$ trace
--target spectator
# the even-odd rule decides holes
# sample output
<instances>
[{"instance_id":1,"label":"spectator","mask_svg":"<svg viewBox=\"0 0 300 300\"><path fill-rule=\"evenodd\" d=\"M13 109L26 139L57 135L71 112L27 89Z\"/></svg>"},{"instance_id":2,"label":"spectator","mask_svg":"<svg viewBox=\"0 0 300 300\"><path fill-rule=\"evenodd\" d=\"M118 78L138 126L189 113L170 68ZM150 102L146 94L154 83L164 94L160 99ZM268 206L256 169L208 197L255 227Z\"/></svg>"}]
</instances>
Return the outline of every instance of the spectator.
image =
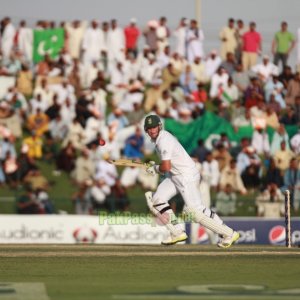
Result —
<instances>
[{"instance_id":1,"label":"spectator","mask_svg":"<svg viewBox=\"0 0 300 300\"><path fill-rule=\"evenodd\" d=\"M291 205L292 209L296 212L299 210L300 200L300 170L298 166L298 162L297 159L293 158L290 161L289 168L285 171L284 176L284 186L281 188L282 190L287 189L290 191L290 197Z\"/></svg>"},{"instance_id":2,"label":"spectator","mask_svg":"<svg viewBox=\"0 0 300 300\"><path fill-rule=\"evenodd\" d=\"M283 174L288 169L290 160L296 155L291 151L292 150L287 149L285 141L281 141L280 145L280 149L274 153L274 159L276 166L281 172Z\"/></svg>"},{"instance_id":3,"label":"spectator","mask_svg":"<svg viewBox=\"0 0 300 300\"><path fill-rule=\"evenodd\" d=\"M278 65L280 60L281 61L283 69L287 64L288 57L295 45L295 39L293 34L287 30L288 26L287 22L283 21L281 24L281 30L276 33L273 40L272 45L272 52L274 55L274 64Z\"/></svg>"},{"instance_id":4,"label":"spectator","mask_svg":"<svg viewBox=\"0 0 300 300\"><path fill-rule=\"evenodd\" d=\"M125 41L126 51L129 52L133 53L134 57L137 57L138 50L137 46L138 42L138 39L140 35L140 32L136 25L137 21L135 18L131 18L130 20L130 24L124 29Z\"/></svg>"},{"instance_id":5,"label":"spectator","mask_svg":"<svg viewBox=\"0 0 300 300\"><path fill-rule=\"evenodd\" d=\"M237 161L234 159L232 159L229 166L227 166L222 170L220 178L220 188L224 191L229 184L233 191L238 192L242 194L246 194L248 192L247 191L244 185L241 177L236 165Z\"/></svg>"},{"instance_id":6,"label":"spectator","mask_svg":"<svg viewBox=\"0 0 300 300\"><path fill-rule=\"evenodd\" d=\"M284 215L284 196L280 190L276 185L277 184L269 184L265 190L257 196L255 202L257 210L257 216L262 217L267 217L278 218Z\"/></svg>"},{"instance_id":7,"label":"spectator","mask_svg":"<svg viewBox=\"0 0 300 300\"><path fill-rule=\"evenodd\" d=\"M232 187L230 184L226 184L226 186L217 193L216 198L216 210L220 215L225 216L231 216L235 214L236 210L236 201L237 203L236 195L233 191Z\"/></svg>"},{"instance_id":8,"label":"spectator","mask_svg":"<svg viewBox=\"0 0 300 300\"><path fill-rule=\"evenodd\" d=\"M234 20L235 19L231 18L228 21L228 25L223 28L222 29L219 35L221 42L221 49L220 51L222 60L224 61L225 60L228 53L230 53L234 54L236 50L237 46L236 34L236 30L234 27Z\"/></svg>"},{"instance_id":9,"label":"spectator","mask_svg":"<svg viewBox=\"0 0 300 300\"><path fill-rule=\"evenodd\" d=\"M187 58L190 63L194 62L195 57L198 57L203 58L204 56L204 51L203 47L204 35L203 30L198 27L198 24L196 20L191 20L190 22L190 26L187 32L187 38L186 36L187 46Z\"/></svg>"},{"instance_id":10,"label":"spectator","mask_svg":"<svg viewBox=\"0 0 300 300\"><path fill-rule=\"evenodd\" d=\"M36 199L35 193L34 192L30 187L26 187L26 191L21 196L17 198L17 213L20 214L38 214L43 213L43 211L39 205Z\"/></svg>"},{"instance_id":11,"label":"spectator","mask_svg":"<svg viewBox=\"0 0 300 300\"><path fill-rule=\"evenodd\" d=\"M274 158L271 157L269 161L265 176L264 177L264 188L265 188L270 184L275 184L279 187L281 187L283 184L283 177L280 170L276 165Z\"/></svg>"},{"instance_id":12,"label":"spectator","mask_svg":"<svg viewBox=\"0 0 300 300\"><path fill-rule=\"evenodd\" d=\"M257 60L257 55L261 53L262 49L262 41L261 36L256 30L256 23L254 22L250 22L249 29L249 31L245 33L244 34L242 38L243 47L242 58L243 69L246 71L256 64Z\"/></svg>"},{"instance_id":13,"label":"spectator","mask_svg":"<svg viewBox=\"0 0 300 300\"><path fill-rule=\"evenodd\" d=\"M143 153L144 139L141 129L138 127L136 127L135 134L130 136L126 141L125 143L124 154L125 157L139 159L143 158L144 154Z\"/></svg>"}]
</instances>

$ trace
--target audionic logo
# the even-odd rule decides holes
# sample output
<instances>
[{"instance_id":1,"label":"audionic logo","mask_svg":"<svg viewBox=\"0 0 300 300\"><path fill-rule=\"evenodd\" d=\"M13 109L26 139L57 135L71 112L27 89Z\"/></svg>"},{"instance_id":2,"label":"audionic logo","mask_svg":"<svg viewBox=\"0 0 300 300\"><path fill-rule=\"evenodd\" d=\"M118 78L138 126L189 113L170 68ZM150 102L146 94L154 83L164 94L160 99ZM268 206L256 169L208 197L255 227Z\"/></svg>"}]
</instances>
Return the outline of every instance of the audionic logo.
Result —
<instances>
[{"instance_id":1,"label":"audionic logo","mask_svg":"<svg viewBox=\"0 0 300 300\"><path fill-rule=\"evenodd\" d=\"M269 240L271 244L278 245L283 245L285 244L285 240L286 236L285 227L279 225L272 228L271 229L269 233Z\"/></svg>"},{"instance_id":2,"label":"audionic logo","mask_svg":"<svg viewBox=\"0 0 300 300\"><path fill-rule=\"evenodd\" d=\"M74 238L77 243L94 243L98 235L97 231L94 229L86 227L82 227L74 230L73 235Z\"/></svg>"},{"instance_id":3,"label":"audionic logo","mask_svg":"<svg viewBox=\"0 0 300 300\"><path fill-rule=\"evenodd\" d=\"M48 240L52 241L52 242L56 241L63 240L64 237L63 230L52 228L53 227L46 229L36 229L30 228L22 224L19 228L15 229L11 229L3 230L0 231L0 240L9 241L11 242L16 241L20 241L25 240L27 239L36 241L41 240L45 241Z\"/></svg>"}]
</instances>

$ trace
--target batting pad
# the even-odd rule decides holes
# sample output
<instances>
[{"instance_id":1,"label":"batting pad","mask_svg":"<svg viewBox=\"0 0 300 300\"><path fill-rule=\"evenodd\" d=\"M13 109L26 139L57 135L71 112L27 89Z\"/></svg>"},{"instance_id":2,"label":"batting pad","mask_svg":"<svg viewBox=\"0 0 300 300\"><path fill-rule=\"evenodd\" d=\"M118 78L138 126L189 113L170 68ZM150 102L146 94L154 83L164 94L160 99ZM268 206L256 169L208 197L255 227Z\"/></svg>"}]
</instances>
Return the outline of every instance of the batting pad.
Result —
<instances>
[{"instance_id":1,"label":"batting pad","mask_svg":"<svg viewBox=\"0 0 300 300\"><path fill-rule=\"evenodd\" d=\"M186 210L193 214L193 219L198 223L209 229L219 235L224 236L232 236L233 232L233 229L232 229L223 223L223 222L217 214L208 209L204 209L205 213L198 211L188 209ZM209 216L207 215L209 212Z\"/></svg>"}]
</instances>

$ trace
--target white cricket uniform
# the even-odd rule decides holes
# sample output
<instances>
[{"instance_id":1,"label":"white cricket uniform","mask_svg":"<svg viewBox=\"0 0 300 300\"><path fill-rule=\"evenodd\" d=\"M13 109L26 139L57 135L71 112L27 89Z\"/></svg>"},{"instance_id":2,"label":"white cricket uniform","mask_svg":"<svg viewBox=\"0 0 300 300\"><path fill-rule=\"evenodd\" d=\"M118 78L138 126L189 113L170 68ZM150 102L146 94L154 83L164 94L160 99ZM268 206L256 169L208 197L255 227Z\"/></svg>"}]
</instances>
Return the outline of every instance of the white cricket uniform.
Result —
<instances>
[{"instance_id":1,"label":"white cricket uniform","mask_svg":"<svg viewBox=\"0 0 300 300\"><path fill-rule=\"evenodd\" d=\"M181 194L187 207L198 210L203 210L205 207L201 199L200 193L198 188L200 179L200 174L196 166L196 164L191 158L182 146L174 136L165 130L161 130L155 142L157 152L161 160L170 160L171 164L170 177L163 180L159 185L153 197L153 202L154 204L167 202L174 196L179 193Z\"/></svg>"}]
</instances>

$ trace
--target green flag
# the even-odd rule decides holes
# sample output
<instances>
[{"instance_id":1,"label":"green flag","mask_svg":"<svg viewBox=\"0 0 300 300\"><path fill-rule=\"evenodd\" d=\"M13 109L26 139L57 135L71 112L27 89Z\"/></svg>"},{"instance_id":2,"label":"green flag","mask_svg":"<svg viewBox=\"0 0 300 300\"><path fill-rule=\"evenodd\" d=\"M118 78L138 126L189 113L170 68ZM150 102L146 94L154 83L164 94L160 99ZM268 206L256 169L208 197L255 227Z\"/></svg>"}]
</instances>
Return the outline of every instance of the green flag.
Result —
<instances>
[{"instance_id":1,"label":"green flag","mask_svg":"<svg viewBox=\"0 0 300 300\"><path fill-rule=\"evenodd\" d=\"M33 53L33 59L35 63L36 63L44 59L44 56L47 54L51 56L49 57L56 58L59 52L63 47L64 45L64 29L60 28L55 29L35 30L34 30Z\"/></svg>"},{"instance_id":2,"label":"green flag","mask_svg":"<svg viewBox=\"0 0 300 300\"><path fill-rule=\"evenodd\" d=\"M187 124L183 124L179 122L172 119L165 119L164 125L165 129L169 131L176 136L186 150L190 153L197 146L197 142L200 138L204 140L208 139L212 134L217 134L226 133L230 140L236 142L240 141L242 137L246 137L251 138L254 130L252 126L244 126L239 128L237 132L234 129L231 123L220 117L208 111L204 115ZM296 133L298 129L298 125L294 125L285 127L290 138ZM275 130L271 127L267 127L267 132L271 142Z\"/></svg>"}]
</instances>

